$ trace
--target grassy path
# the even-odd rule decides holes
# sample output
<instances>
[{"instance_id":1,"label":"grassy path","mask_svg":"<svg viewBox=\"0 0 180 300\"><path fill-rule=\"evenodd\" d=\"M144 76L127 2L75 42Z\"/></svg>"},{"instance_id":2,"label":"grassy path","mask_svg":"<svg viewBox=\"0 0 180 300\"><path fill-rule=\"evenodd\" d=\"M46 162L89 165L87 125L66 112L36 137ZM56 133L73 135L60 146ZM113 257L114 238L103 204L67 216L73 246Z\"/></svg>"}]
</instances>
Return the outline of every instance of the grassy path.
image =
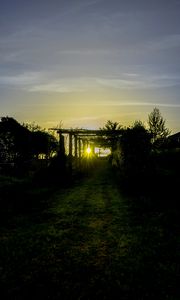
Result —
<instances>
[{"instance_id":1,"label":"grassy path","mask_svg":"<svg viewBox=\"0 0 180 300\"><path fill-rule=\"evenodd\" d=\"M79 182L74 186L63 191L57 192L52 207L42 213L35 221L24 218L13 228L3 230L0 239L1 243L0 250L0 274L2 299L87 299L164 299L177 300L174 290L176 285L176 278L171 278L175 273L176 263L175 258L168 256L174 254L175 246L167 247L164 237L164 233L161 226L154 221L135 216L129 201L120 194L113 172L102 162L89 177Z\"/></svg>"}]
</instances>

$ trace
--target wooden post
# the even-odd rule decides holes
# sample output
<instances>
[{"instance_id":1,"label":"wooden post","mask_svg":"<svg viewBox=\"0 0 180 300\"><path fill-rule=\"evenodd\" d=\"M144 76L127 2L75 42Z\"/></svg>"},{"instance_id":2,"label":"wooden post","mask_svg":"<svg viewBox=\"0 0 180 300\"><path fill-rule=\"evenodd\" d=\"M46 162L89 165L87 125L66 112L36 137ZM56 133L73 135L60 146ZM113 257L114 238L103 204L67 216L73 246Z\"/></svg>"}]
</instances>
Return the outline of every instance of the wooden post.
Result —
<instances>
[{"instance_id":1,"label":"wooden post","mask_svg":"<svg viewBox=\"0 0 180 300\"><path fill-rule=\"evenodd\" d=\"M95 146L93 142L92 142L91 146L92 145L91 147L93 156L95 153Z\"/></svg>"},{"instance_id":2,"label":"wooden post","mask_svg":"<svg viewBox=\"0 0 180 300\"><path fill-rule=\"evenodd\" d=\"M72 157L72 133L69 133L69 157Z\"/></svg>"},{"instance_id":3,"label":"wooden post","mask_svg":"<svg viewBox=\"0 0 180 300\"><path fill-rule=\"evenodd\" d=\"M86 153L87 144L87 140L83 139L83 155L87 154Z\"/></svg>"},{"instance_id":4,"label":"wooden post","mask_svg":"<svg viewBox=\"0 0 180 300\"><path fill-rule=\"evenodd\" d=\"M72 142L73 142L72 139L72 133L69 133L69 151L68 155L69 153L68 158L68 164L70 173L72 173L72 155L73 157L72 152L73 147Z\"/></svg>"},{"instance_id":5,"label":"wooden post","mask_svg":"<svg viewBox=\"0 0 180 300\"><path fill-rule=\"evenodd\" d=\"M78 136L74 135L74 141L75 145L74 143L75 149L75 158L77 158L78 154L78 148L77 137Z\"/></svg>"},{"instance_id":6,"label":"wooden post","mask_svg":"<svg viewBox=\"0 0 180 300\"><path fill-rule=\"evenodd\" d=\"M60 154L64 155L65 153L64 137L61 132L59 135L59 150Z\"/></svg>"},{"instance_id":7,"label":"wooden post","mask_svg":"<svg viewBox=\"0 0 180 300\"><path fill-rule=\"evenodd\" d=\"M81 140L82 139L78 138L78 154L79 160L81 157Z\"/></svg>"}]
</instances>

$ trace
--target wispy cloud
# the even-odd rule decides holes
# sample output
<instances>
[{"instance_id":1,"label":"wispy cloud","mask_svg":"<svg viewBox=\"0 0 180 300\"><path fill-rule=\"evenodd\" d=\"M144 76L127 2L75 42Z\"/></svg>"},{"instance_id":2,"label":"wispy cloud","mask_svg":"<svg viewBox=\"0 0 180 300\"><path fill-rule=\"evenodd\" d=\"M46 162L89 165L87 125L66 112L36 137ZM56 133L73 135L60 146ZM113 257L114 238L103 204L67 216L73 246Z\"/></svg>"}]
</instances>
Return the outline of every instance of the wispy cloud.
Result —
<instances>
[{"instance_id":1,"label":"wispy cloud","mask_svg":"<svg viewBox=\"0 0 180 300\"><path fill-rule=\"evenodd\" d=\"M75 77L56 79L58 78L58 74L53 73L49 72L50 73L42 72L24 72L20 74L18 74L15 76L0 76L0 85L6 85L19 88L25 90L29 92L55 92L62 93L81 92L89 89L94 87L96 85L97 87L96 79L88 77L79 77L75 78Z\"/></svg>"},{"instance_id":2,"label":"wispy cloud","mask_svg":"<svg viewBox=\"0 0 180 300\"><path fill-rule=\"evenodd\" d=\"M180 75L163 74L155 75L148 74L128 73L124 73L117 76L105 77L70 77L62 78L58 73L54 72L25 72L12 76L0 76L0 85L7 85L20 88L29 92L33 92L68 93L77 92L92 91L98 88L102 89L107 88L115 89L134 90L141 90L163 88L176 86L180 86Z\"/></svg>"},{"instance_id":3,"label":"wispy cloud","mask_svg":"<svg viewBox=\"0 0 180 300\"><path fill-rule=\"evenodd\" d=\"M38 85L33 86L29 88L28 89L29 92L49 92L64 93L81 92L85 91L85 88L82 84L80 85L76 83L70 83L62 82L62 81L58 83L50 83Z\"/></svg>"},{"instance_id":4,"label":"wispy cloud","mask_svg":"<svg viewBox=\"0 0 180 300\"><path fill-rule=\"evenodd\" d=\"M179 48L180 46L180 34L170 34L172 35L167 35L160 37L157 38L159 39L155 39L147 42L145 46L147 48L151 50L164 50L174 48Z\"/></svg>"},{"instance_id":5,"label":"wispy cloud","mask_svg":"<svg viewBox=\"0 0 180 300\"><path fill-rule=\"evenodd\" d=\"M88 47L90 48L68 49L58 51L58 54L63 55L81 55L85 56L94 55L115 55L119 54L120 50L111 48L100 48L102 47L96 48L91 47L93 48Z\"/></svg>"},{"instance_id":6,"label":"wispy cloud","mask_svg":"<svg viewBox=\"0 0 180 300\"><path fill-rule=\"evenodd\" d=\"M35 84L41 80L42 80L40 72L25 72L21 74L17 74L16 76L0 76L0 84L16 86L22 87L23 88L24 86L31 85Z\"/></svg>"},{"instance_id":7,"label":"wispy cloud","mask_svg":"<svg viewBox=\"0 0 180 300\"><path fill-rule=\"evenodd\" d=\"M97 82L101 85L102 85L113 88L120 89L132 89L130 90L137 89L149 89L160 88L169 87L177 85L180 85L180 76L168 75L150 75L126 74L129 76L124 76L124 78L101 78L97 79Z\"/></svg>"},{"instance_id":8,"label":"wispy cloud","mask_svg":"<svg viewBox=\"0 0 180 300\"><path fill-rule=\"evenodd\" d=\"M28 87L28 91L31 92L49 92L66 93L79 92L83 92L93 88L97 87L97 84L95 79L94 78L86 77L82 77L77 78L66 78L50 80L47 82L41 84L33 85L30 87Z\"/></svg>"},{"instance_id":9,"label":"wispy cloud","mask_svg":"<svg viewBox=\"0 0 180 300\"><path fill-rule=\"evenodd\" d=\"M104 104L104 105L115 106L131 106L129 107L138 106L144 107L143 106L163 107L172 108L170 107L176 108L180 108L180 104L176 103L165 103L161 102L163 103L157 102L131 102L125 101L127 102L121 101L123 102L116 102Z\"/></svg>"}]
</instances>

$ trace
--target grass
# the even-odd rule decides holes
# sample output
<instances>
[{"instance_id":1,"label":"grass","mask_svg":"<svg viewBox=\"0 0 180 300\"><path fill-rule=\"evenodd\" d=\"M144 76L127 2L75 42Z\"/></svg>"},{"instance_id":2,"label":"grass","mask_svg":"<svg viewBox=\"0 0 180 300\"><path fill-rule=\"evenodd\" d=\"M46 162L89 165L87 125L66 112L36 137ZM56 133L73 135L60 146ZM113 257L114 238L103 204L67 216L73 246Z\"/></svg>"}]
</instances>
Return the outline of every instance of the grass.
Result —
<instances>
[{"instance_id":1,"label":"grass","mask_svg":"<svg viewBox=\"0 0 180 300\"><path fill-rule=\"evenodd\" d=\"M180 298L177 290L179 273L178 266L180 241L178 236L179 216L177 211L177 220L172 221L171 211L141 208L142 201L138 201L137 196L129 196L120 191L118 179L113 171L105 162L101 162L86 178L78 180L70 187L54 191L36 190L31 191L26 189L22 192L29 196L28 200L36 209L17 211L10 222L3 222L0 237L0 267L1 299L86 299L117 299L117 294L120 299L168 299L175 300ZM43 205L39 206L34 205L39 197ZM31 203L30 199L34 199L34 193L36 201Z\"/></svg>"}]
</instances>

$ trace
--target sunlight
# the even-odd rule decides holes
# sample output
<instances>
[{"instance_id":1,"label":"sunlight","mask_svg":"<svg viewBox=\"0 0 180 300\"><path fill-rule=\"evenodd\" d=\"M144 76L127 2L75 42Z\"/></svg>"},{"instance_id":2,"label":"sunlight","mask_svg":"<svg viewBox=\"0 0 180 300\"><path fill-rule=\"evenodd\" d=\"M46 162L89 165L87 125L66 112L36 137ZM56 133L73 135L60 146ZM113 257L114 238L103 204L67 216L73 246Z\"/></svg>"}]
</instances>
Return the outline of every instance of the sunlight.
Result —
<instances>
[{"instance_id":1,"label":"sunlight","mask_svg":"<svg viewBox=\"0 0 180 300\"><path fill-rule=\"evenodd\" d=\"M111 152L110 148L95 147L95 154L99 157L106 157L110 155L111 153Z\"/></svg>"},{"instance_id":2,"label":"sunlight","mask_svg":"<svg viewBox=\"0 0 180 300\"><path fill-rule=\"evenodd\" d=\"M86 150L86 151L89 156L91 152L91 148L89 146Z\"/></svg>"}]
</instances>

